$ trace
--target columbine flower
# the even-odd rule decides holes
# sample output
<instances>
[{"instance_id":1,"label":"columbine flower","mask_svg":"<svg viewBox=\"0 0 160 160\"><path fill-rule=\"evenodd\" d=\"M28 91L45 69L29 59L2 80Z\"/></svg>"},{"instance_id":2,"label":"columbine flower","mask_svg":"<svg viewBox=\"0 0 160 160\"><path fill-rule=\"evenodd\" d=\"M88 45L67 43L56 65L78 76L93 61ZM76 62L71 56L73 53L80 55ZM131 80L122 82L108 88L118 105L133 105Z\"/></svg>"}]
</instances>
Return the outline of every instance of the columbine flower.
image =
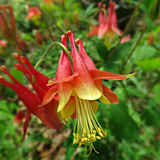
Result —
<instances>
[{"instance_id":1,"label":"columbine flower","mask_svg":"<svg viewBox=\"0 0 160 160\"><path fill-rule=\"evenodd\" d=\"M122 33L122 31L118 29L117 24L117 19L115 9L115 2L110 1L109 4L109 9L107 21L105 18L105 14L102 13L101 9L101 5L99 5L100 10L99 15L99 26L98 26L93 30L90 32L88 36L92 36L96 34L97 34L97 29L98 31L98 37L100 38L104 36L105 38L106 39L110 38L113 39L114 39L114 37L115 33L119 35L123 34ZM108 40L106 40L104 40L106 41ZM106 43L108 42L104 42Z\"/></svg>"},{"instance_id":2,"label":"columbine flower","mask_svg":"<svg viewBox=\"0 0 160 160\"><path fill-rule=\"evenodd\" d=\"M16 21L14 16L12 7L9 5L3 5L5 6L0 6L0 12L1 10L4 18L7 22L9 26L15 36L16 34ZM11 34L2 18L0 16L0 29L3 36L7 41L11 41L14 40ZM9 17L7 17L6 12L7 8L9 11ZM8 19L9 19L9 23L8 23Z\"/></svg>"},{"instance_id":3,"label":"columbine flower","mask_svg":"<svg viewBox=\"0 0 160 160\"><path fill-rule=\"evenodd\" d=\"M59 131L62 126L58 118L56 111L58 105L58 101L56 100L52 100L52 102L42 107L38 107L42 102L44 96L50 87L45 86L48 82L49 78L39 72L33 68L33 67L30 63L27 58L23 57L21 57L16 53L15 52L14 56L19 62L21 64L17 64L16 63L15 68L23 72L33 87L36 93L34 93L24 86L13 77L7 70L5 66L1 66L0 68L2 72L3 72L9 76L13 82L14 83L11 83L5 80L3 76L0 76L0 83L1 83L15 91L18 95L27 108L26 120L24 124L24 133L23 138L24 140L25 136L29 123L31 115L32 114L33 114L38 117L41 121L49 127L55 129ZM34 80L35 78L35 84L34 82L33 78Z\"/></svg>"},{"instance_id":4,"label":"columbine flower","mask_svg":"<svg viewBox=\"0 0 160 160\"><path fill-rule=\"evenodd\" d=\"M75 140L72 142L80 145L78 146L85 145L87 149L87 146L89 143L93 149L93 143L98 139L104 138L107 135L97 120L94 114L98 109L98 105L96 101L98 99L106 104L115 103L119 103L117 96L108 88L102 84L102 79L120 80L134 76L136 74L124 75L116 74L103 71L99 71L94 64L85 51L81 40L77 38L76 42L79 48L79 54L76 48L74 42L74 36L72 31L68 31L67 36L69 37L71 48L73 60L72 66L67 55L63 49L59 60L57 69L56 78L52 82L47 85L51 87L45 95L43 101L42 106L47 104L51 102L55 95L58 93L59 99L59 103L58 110L64 118L69 118L70 116L77 119L74 129L73 135ZM66 44L67 38L62 34L61 41L67 48Z\"/></svg>"},{"instance_id":5,"label":"columbine flower","mask_svg":"<svg viewBox=\"0 0 160 160\"><path fill-rule=\"evenodd\" d=\"M35 20L40 18L41 14L41 13L37 7L31 7L29 4L28 7L28 12L27 19L31 19Z\"/></svg>"},{"instance_id":6,"label":"columbine flower","mask_svg":"<svg viewBox=\"0 0 160 160\"><path fill-rule=\"evenodd\" d=\"M100 1L98 4L99 10L99 19L98 17L99 25L98 26L94 26L92 30L88 33L88 37L90 37L98 34L100 38L101 33L101 29L104 25L105 24L107 23L106 15L107 14L103 13L102 9L102 5ZM106 8L106 7L104 4L103 7L104 11Z\"/></svg>"}]
</instances>

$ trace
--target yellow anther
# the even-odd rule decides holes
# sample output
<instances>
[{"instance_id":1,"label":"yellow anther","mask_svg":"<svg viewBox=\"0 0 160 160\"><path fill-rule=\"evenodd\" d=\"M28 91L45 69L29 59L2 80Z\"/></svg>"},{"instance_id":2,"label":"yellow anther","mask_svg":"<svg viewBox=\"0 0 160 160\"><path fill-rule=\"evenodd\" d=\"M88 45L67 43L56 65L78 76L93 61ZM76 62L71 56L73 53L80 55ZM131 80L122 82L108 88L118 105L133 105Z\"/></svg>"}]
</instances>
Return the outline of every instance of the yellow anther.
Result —
<instances>
[{"instance_id":1,"label":"yellow anther","mask_svg":"<svg viewBox=\"0 0 160 160\"><path fill-rule=\"evenodd\" d=\"M93 134L90 135L92 136L90 137L95 138L95 135Z\"/></svg>"},{"instance_id":2,"label":"yellow anther","mask_svg":"<svg viewBox=\"0 0 160 160\"><path fill-rule=\"evenodd\" d=\"M101 133L101 130L98 126L97 131L98 129L98 133Z\"/></svg>"},{"instance_id":3,"label":"yellow anther","mask_svg":"<svg viewBox=\"0 0 160 160\"><path fill-rule=\"evenodd\" d=\"M79 145L80 148L82 146L82 142L80 142Z\"/></svg>"},{"instance_id":4,"label":"yellow anther","mask_svg":"<svg viewBox=\"0 0 160 160\"><path fill-rule=\"evenodd\" d=\"M73 136L76 137L75 131L74 133L73 131Z\"/></svg>"},{"instance_id":5,"label":"yellow anther","mask_svg":"<svg viewBox=\"0 0 160 160\"><path fill-rule=\"evenodd\" d=\"M75 139L74 138L73 144L75 144L77 140Z\"/></svg>"},{"instance_id":6,"label":"yellow anther","mask_svg":"<svg viewBox=\"0 0 160 160\"><path fill-rule=\"evenodd\" d=\"M100 140L102 138L100 136L96 136L96 138Z\"/></svg>"},{"instance_id":7,"label":"yellow anther","mask_svg":"<svg viewBox=\"0 0 160 160\"><path fill-rule=\"evenodd\" d=\"M102 133L97 133L103 138L104 137Z\"/></svg>"},{"instance_id":8,"label":"yellow anther","mask_svg":"<svg viewBox=\"0 0 160 160\"><path fill-rule=\"evenodd\" d=\"M88 138L91 138L91 136L92 135L88 134Z\"/></svg>"},{"instance_id":9,"label":"yellow anther","mask_svg":"<svg viewBox=\"0 0 160 160\"><path fill-rule=\"evenodd\" d=\"M87 143L85 141L81 143L84 145Z\"/></svg>"},{"instance_id":10,"label":"yellow anther","mask_svg":"<svg viewBox=\"0 0 160 160\"><path fill-rule=\"evenodd\" d=\"M85 140L85 138L82 138L81 142L84 142Z\"/></svg>"},{"instance_id":11,"label":"yellow anther","mask_svg":"<svg viewBox=\"0 0 160 160\"><path fill-rule=\"evenodd\" d=\"M96 141L96 138L91 138L91 141L94 142Z\"/></svg>"}]
</instances>

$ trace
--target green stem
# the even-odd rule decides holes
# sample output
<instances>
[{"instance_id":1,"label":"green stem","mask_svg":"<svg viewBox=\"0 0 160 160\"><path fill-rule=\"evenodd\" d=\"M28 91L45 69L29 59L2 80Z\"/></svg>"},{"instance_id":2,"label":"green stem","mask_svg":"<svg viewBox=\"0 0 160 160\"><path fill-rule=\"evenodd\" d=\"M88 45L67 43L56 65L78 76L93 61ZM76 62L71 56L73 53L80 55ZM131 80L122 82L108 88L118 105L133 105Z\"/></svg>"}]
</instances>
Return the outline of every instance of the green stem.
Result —
<instances>
[{"instance_id":1,"label":"green stem","mask_svg":"<svg viewBox=\"0 0 160 160\"><path fill-rule=\"evenodd\" d=\"M3 20L6 26L13 38L16 43L20 49L24 57L25 56L26 58L26 55L22 48L18 42L18 41L15 36L13 32L8 24L6 20L3 16L1 10L0 12L0 16Z\"/></svg>"},{"instance_id":2,"label":"green stem","mask_svg":"<svg viewBox=\"0 0 160 160\"><path fill-rule=\"evenodd\" d=\"M66 34L56 23L52 18L45 10L41 9L41 13L42 11L52 22L62 33L62 34Z\"/></svg>"},{"instance_id":3,"label":"green stem","mask_svg":"<svg viewBox=\"0 0 160 160\"><path fill-rule=\"evenodd\" d=\"M140 0L139 3L135 9L128 23L127 24L127 25L124 31L117 44L110 54L108 55L107 60L111 57L119 45L122 39L125 35L128 30L128 29L130 26L136 13L139 8L139 7L143 0Z\"/></svg>"},{"instance_id":4,"label":"green stem","mask_svg":"<svg viewBox=\"0 0 160 160\"><path fill-rule=\"evenodd\" d=\"M140 37L139 38L134 46L131 51L129 55L125 61L124 62L120 70L120 74L121 73L125 66L128 61L133 53L135 49L139 43L142 38L142 37L144 33L147 28L147 26L145 26L141 33Z\"/></svg>"},{"instance_id":5,"label":"green stem","mask_svg":"<svg viewBox=\"0 0 160 160\"><path fill-rule=\"evenodd\" d=\"M72 65L72 58L69 52L64 45L59 42L53 42L45 52L37 63L39 63L39 61L40 61L45 58L45 57L49 52L52 48L53 46L57 45L61 47L63 49L64 49L67 54L69 59ZM37 65L36 63L35 67Z\"/></svg>"},{"instance_id":6,"label":"green stem","mask_svg":"<svg viewBox=\"0 0 160 160\"><path fill-rule=\"evenodd\" d=\"M36 69L40 66L43 61L47 60L51 60L57 62L59 61L52 58L45 58L40 60L36 63L36 64L34 68Z\"/></svg>"}]
</instances>

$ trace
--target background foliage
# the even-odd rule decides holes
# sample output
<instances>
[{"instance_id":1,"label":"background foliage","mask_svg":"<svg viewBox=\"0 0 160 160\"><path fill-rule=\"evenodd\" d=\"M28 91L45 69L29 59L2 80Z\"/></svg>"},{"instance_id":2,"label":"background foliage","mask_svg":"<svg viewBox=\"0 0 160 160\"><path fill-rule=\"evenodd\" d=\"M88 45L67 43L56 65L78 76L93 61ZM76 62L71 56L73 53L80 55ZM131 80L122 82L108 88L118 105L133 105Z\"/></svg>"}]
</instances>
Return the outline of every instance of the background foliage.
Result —
<instances>
[{"instance_id":1,"label":"background foliage","mask_svg":"<svg viewBox=\"0 0 160 160\"><path fill-rule=\"evenodd\" d=\"M0 159L5 160L21 159L22 160L32 160L69 159L93 159L124 160L134 159L135 160L160 160L160 10L160 0L143 0L132 21L126 33L131 35L131 39L127 42L120 44L109 59L107 58L119 41L120 37L117 35L110 49L105 46L104 41L96 36L92 37L87 37L89 30L89 25L98 24L98 12L97 1L83 1L72 0L68 1L58 0L52 5L44 4L42 0L38 1L32 1L32 6L36 6L39 2L43 10L51 16L52 20L45 15L52 37L50 36L43 18L36 20L31 20L25 19L29 9L26 3L17 2L12 3L8 0L3 0L0 3L5 4L10 3L13 7L14 13L16 20L18 33L26 46L24 51L31 62L34 65L53 41L60 41L60 37L63 32L55 26L57 25L65 32L70 29L75 33L75 38L81 38L84 44L86 51L91 57L99 69L111 72L126 74L136 72L136 76L126 80L120 81L104 81L103 83L113 90L121 102L116 105L105 105L99 102L99 109L95 116L108 134L106 138L96 142L94 146L101 153L97 154L93 151L90 157L83 156L84 148L78 148L72 144L73 139L72 134L72 130L74 125L74 121L70 119L62 132L53 131L45 126L34 117L31 121L26 140L21 143L23 122L15 125L12 121L20 108L25 111L25 108L15 93L10 89L0 84ZM17 63L13 57L13 53L17 52L21 53L21 51L16 49L14 43L8 43L8 48L3 48L0 57L0 64L5 65L18 80L29 88L28 82L20 71L13 68L13 65ZM116 1L116 10L119 27L123 32L135 8L139 2L138 0L125 0L120 2ZM55 77L57 64L61 51L60 47L54 47L47 56L47 58L53 58L54 61L48 60L44 61L38 69L42 73L51 78ZM35 30L39 30L43 37L43 45L38 44L35 37ZM152 35L154 38L152 45L147 41ZM108 7L108 0L102 1ZM4 39L1 34L0 39ZM128 61L125 60L129 57Z\"/></svg>"}]
</instances>

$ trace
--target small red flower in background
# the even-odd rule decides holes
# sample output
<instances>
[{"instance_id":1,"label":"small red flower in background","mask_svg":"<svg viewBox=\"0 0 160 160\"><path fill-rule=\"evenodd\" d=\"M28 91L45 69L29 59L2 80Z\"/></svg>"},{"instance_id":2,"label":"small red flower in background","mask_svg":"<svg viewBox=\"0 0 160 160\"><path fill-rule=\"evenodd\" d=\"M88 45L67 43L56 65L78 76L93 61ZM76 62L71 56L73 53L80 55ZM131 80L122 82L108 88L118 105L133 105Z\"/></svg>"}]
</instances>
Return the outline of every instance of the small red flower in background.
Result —
<instances>
[{"instance_id":1,"label":"small red flower in background","mask_svg":"<svg viewBox=\"0 0 160 160\"><path fill-rule=\"evenodd\" d=\"M8 46L7 47L7 42L3 40L0 40L0 47L4 47L7 48Z\"/></svg>"},{"instance_id":2,"label":"small red flower in background","mask_svg":"<svg viewBox=\"0 0 160 160\"><path fill-rule=\"evenodd\" d=\"M93 29L93 30L89 32L88 36L93 36L97 34L100 39L102 36L107 37L113 39L114 39L114 37L115 33L119 35L123 34L122 33L122 31L118 29L117 24L117 18L115 10L115 2L110 1L109 4L109 10L107 20L106 19L105 15L102 11L101 7L101 3L99 3L99 10L100 8L99 17L99 25ZM104 8L105 10L105 7Z\"/></svg>"},{"instance_id":3,"label":"small red flower in background","mask_svg":"<svg viewBox=\"0 0 160 160\"><path fill-rule=\"evenodd\" d=\"M148 38L148 44L151 45L152 45L154 41L154 37L152 33L151 32Z\"/></svg>"},{"instance_id":4,"label":"small red flower in background","mask_svg":"<svg viewBox=\"0 0 160 160\"><path fill-rule=\"evenodd\" d=\"M15 79L7 70L5 66L1 66L0 68L2 72L3 72L9 76L13 82L14 83L11 83L5 80L3 76L0 76L0 83L10 88L16 92L26 107L27 109L26 119L24 125L24 131L23 140L25 137L26 133L29 123L31 115L32 114L36 116L45 124L49 127L55 129L59 131L62 126L60 122L56 111L58 104L57 98L55 97L56 100L54 100L46 105L42 107L39 107L42 102L43 98L45 94L49 89L51 87L47 87L46 84L47 84L49 80L50 79L36 70L34 68L28 60L28 59L24 57L19 57L21 56L16 53L15 52L14 56L19 62L20 63L15 65L15 68L23 72L31 84L33 88L36 93L35 93L31 91Z\"/></svg>"},{"instance_id":5,"label":"small red flower in background","mask_svg":"<svg viewBox=\"0 0 160 160\"><path fill-rule=\"evenodd\" d=\"M13 12L12 6L8 5L2 5L4 6L0 6L0 11L1 11L6 22L8 23L11 30L12 30L12 32L14 35L15 37L16 33L16 22ZM8 29L3 19L0 17L0 29L3 36L7 41L12 41L14 40L12 35L10 31ZM6 10L9 10L9 17L7 17L6 12ZM9 20L9 24L8 22L8 18Z\"/></svg>"},{"instance_id":6,"label":"small red flower in background","mask_svg":"<svg viewBox=\"0 0 160 160\"><path fill-rule=\"evenodd\" d=\"M101 34L101 30L100 27L101 29L103 25L106 24L107 21L106 16L103 12L102 10L102 6L101 2L98 3L99 11L99 19L98 17L99 25L97 26L92 26L92 28L90 32L88 33L88 37L93 36L98 34L99 38ZM107 6L103 5L103 9L106 9L106 7Z\"/></svg>"},{"instance_id":7,"label":"small red flower in background","mask_svg":"<svg viewBox=\"0 0 160 160\"><path fill-rule=\"evenodd\" d=\"M36 30L35 33L35 37L38 44L42 45L43 41L43 38L41 32L38 30Z\"/></svg>"},{"instance_id":8,"label":"small red flower in background","mask_svg":"<svg viewBox=\"0 0 160 160\"><path fill-rule=\"evenodd\" d=\"M20 110L16 115L14 119L13 120L14 123L21 123L24 118L25 118L25 114L23 113L24 112Z\"/></svg>"},{"instance_id":9,"label":"small red flower in background","mask_svg":"<svg viewBox=\"0 0 160 160\"><path fill-rule=\"evenodd\" d=\"M131 37L132 36L129 35L125 36L122 38L120 43L124 43L129 41Z\"/></svg>"},{"instance_id":10,"label":"small red flower in background","mask_svg":"<svg viewBox=\"0 0 160 160\"><path fill-rule=\"evenodd\" d=\"M72 53L70 54L73 58L73 64L71 64L69 59L65 51L63 49L58 63L58 65L56 74L56 78L53 79L51 83L48 84L51 88L47 91L43 99L42 106L47 104L53 101L57 92L59 99L59 103L57 111L61 113L62 117L67 118L72 117L73 119L77 118L77 123L75 125L73 134L74 138L73 144L78 144L79 146L83 145L87 146L89 143L93 149L97 152L94 147L92 143L99 139L103 138L107 135L106 133L98 122L94 114L98 111L98 104L96 100L98 99L105 104L118 103L119 101L116 95L108 88L102 83L102 79L109 80L120 80L125 79L131 77L135 75L134 73L129 75L122 75L98 70L93 62L89 57L85 51L82 41L79 39L76 40L79 50L79 54L74 43L74 36L72 31L68 31L67 35L69 38ZM67 37L62 34L61 39L62 44L67 48Z\"/></svg>"},{"instance_id":11,"label":"small red flower in background","mask_svg":"<svg viewBox=\"0 0 160 160\"><path fill-rule=\"evenodd\" d=\"M39 19L41 15L41 13L38 8L39 7L31 7L29 4L28 7L28 12L27 19L31 19L36 20L34 19Z\"/></svg>"}]
</instances>

